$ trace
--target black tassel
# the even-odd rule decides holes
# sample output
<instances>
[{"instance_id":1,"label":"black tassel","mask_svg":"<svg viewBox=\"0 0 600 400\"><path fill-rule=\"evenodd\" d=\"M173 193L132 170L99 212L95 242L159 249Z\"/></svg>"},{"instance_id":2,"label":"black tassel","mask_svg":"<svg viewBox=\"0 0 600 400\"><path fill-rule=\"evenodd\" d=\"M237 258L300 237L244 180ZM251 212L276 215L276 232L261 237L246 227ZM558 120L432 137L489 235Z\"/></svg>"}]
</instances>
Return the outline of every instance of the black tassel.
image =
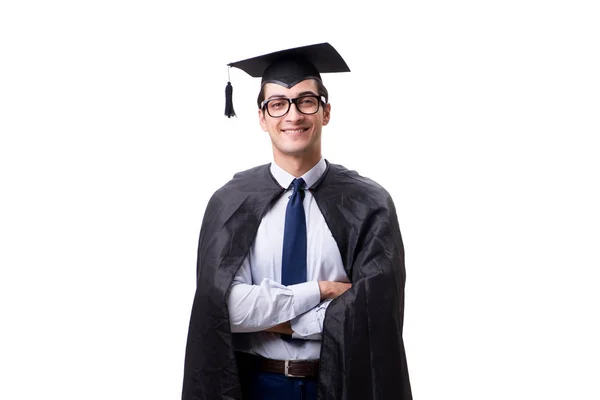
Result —
<instances>
[{"instance_id":1,"label":"black tassel","mask_svg":"<svg viewBox=\"0 0 600 400\"><path fill-rule=\"evenodd\" d=\"M225 115L229 118L233 117L231 116L236 116L233 106L232 99L232 93L233 89L231 83L232 82L228 82L225 91L226 98L225 109Z\"/></svg>"}]
</instances>

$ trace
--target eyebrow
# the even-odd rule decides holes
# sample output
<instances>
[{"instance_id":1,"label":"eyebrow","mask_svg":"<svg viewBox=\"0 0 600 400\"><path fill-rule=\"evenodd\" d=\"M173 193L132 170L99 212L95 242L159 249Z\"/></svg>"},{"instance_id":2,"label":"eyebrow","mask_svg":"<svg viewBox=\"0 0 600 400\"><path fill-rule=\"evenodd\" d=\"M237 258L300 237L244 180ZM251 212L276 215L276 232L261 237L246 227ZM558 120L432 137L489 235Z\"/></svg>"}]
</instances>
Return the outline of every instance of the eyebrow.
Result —
<instances>
[{"instance_id":1,"label":"eyebrow","mask_svg":"<svg viewBox=\"0 0 600 400\"><path fill-rule=\"evenodd\" d=\"M312 91L305 91L300 93L295 97L300 97L309 95L318 96L318 94L317 94ZM285 95L281 94L274 94L270 96L269 96L267 100L269 100L275 98L287 98Z\"/></svg>"}]
</instances>

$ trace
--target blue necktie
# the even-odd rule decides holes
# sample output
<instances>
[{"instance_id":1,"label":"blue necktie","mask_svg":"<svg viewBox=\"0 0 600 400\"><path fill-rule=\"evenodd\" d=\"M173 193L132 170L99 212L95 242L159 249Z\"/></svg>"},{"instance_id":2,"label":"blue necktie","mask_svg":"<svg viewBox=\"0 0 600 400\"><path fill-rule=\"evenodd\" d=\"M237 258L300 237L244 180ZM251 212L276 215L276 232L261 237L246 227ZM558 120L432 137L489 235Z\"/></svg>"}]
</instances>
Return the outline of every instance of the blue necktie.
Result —
<instances>
[{"instance_id":1,"label":"blue necktie","mask_svg":"<svg viewBox=\"0 0 600 400\"><path fill-rule=\"evenodd\" d=\"M307 276L307 263L306 259L307 251L307 244L306 223L303 203L304 193L302 189L305 181L301 178L292 181L293 191L288 203L286 211L283 246L281 283L286 286L294 284L306 282Z\"/></svg>"}]
</instances>

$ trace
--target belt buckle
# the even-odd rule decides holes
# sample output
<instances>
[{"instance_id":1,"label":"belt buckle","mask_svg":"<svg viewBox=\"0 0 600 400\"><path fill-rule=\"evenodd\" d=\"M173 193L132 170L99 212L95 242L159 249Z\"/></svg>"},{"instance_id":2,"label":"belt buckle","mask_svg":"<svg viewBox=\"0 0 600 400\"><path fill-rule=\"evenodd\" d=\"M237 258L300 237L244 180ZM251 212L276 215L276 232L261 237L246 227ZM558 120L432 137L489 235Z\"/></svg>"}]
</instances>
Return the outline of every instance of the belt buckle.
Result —
<instances>
[{"instance_id":1,"label":"belt buckle","mask_svg":"<svg viewBox=\"0 0 600 400\"><path fill-rule=\"evenodd\" d=\"M307 377L304 375L298 375L290 374L289 371L289 361L293 361L291 360L286 359L285 361L284 368L285 366L284 372L285 376L290 377L302 378Z\"/></svg>"}]
</instances>

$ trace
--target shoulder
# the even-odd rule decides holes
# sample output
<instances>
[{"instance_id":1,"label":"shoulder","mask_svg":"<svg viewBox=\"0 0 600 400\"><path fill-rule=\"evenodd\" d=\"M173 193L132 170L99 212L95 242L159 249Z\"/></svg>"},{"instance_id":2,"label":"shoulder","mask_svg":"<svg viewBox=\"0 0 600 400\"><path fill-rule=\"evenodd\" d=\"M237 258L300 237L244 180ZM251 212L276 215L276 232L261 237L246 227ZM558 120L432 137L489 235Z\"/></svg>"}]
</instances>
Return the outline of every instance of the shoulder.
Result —
<instances>
[{"instance_id":1,"label":"shoulder","mask_svg":"<svg viewBox=\"0 0 600 400\"><path fill-rule=\"evenodd\" d=\"M269 199L282 190L270 171L270 164L265 164L235 173L230 180L214 192L209 201L206 210L210 212L220 209L224 207L229 208L239 206L246 201L255 202L261 202L265 199Z\"/></svg>"},{"instance_id":2,"label":"shoulder","mask_svg":"<svg viewBox=\"0 0 600 400\"><path fill-rule=\"evenodd\" d=\"M246 170L235 173L231 179L221 187L215 191L212 198L227 198L233 194L237 194L255 190L263 185L271 183L270 180L272 180L269 168L270 164L266 164L258 166Z\"/></svg>"},{"instance_id":3,"label":"shoulder","mask_svg":"<svg viewBox=\"0 0 600 400\"><path fill-rule=\"evenodd\" d=\"M246 170L235 173L231 181L230 182L241 179L243 180L250 179L255 179L263 177L265 174L269 173L270 164L264 164Z\"/></svg>"},{"instance_id":4,"label":"shoulder","mask_svg":"<svg viewBox=\"0 0 600 400\"><path fill-rule=\"evenodd\" d=\"M239 210L245 203L259 205L265 200L269 198L279 191L279 188L270 174L269 163L236 173L230 180L214 192L209 200L204 213L203 226L210 227L221 223L227 220Z\"/></svg>"},{"instance_id":5,"label":"shoulder","mask_svg":"<svg viewBox=\"0 0 600 400\"><path fill-rule=\"evenodd\" d=\"M372 179L361 175L355 170L349 169L342 165L338 164L328 163L328 169L325 184L330 185L339 186L346 195L361 197L367 195L378 203L385 204L392 201L390 193L381 185Z\"/></svg>"}]
</instances>

